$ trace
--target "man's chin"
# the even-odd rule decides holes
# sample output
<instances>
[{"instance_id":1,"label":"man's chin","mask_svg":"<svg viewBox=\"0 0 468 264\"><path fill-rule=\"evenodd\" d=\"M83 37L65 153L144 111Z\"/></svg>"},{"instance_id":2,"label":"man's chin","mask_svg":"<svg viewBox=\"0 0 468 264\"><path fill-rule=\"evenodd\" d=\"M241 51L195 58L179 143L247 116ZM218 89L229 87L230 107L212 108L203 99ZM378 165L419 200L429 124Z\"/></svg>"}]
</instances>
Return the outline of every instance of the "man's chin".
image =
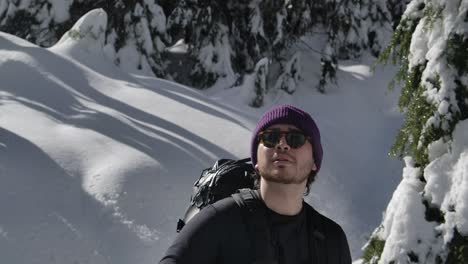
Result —
<instances>
[{"instance_id":1,"label":"man's chin","mask_svg":"<svg viewBox=\"0 0 468 264\"><path fill-rule=\"evenodd\" d=\"M282 175L265 175L261 177L266 181L269 182L284 184L299 184L303 182L305 180L297 179L298 178Z\"/></svg>"}]
</instances>

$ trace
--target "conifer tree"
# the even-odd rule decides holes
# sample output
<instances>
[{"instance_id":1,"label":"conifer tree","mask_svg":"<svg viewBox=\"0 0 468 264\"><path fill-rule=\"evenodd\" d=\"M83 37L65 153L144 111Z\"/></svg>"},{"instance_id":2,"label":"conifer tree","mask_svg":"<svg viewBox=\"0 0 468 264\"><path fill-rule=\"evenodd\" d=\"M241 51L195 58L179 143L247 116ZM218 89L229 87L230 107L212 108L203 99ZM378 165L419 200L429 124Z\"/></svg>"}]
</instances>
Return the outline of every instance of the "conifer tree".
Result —
<instances>
[{"instance_id":1,"label":"conifer tree","mask_svg":"<svg viewBox=\"0 0 468 264\"><path fill-rule=\"evenodd\" d=\"M287 73L289 57L288 48L303 35L312 30L321 28L328 33L328 42L323 53L321 78L318 87L323 93L328 83L334 79L338 59L358 58L363 50L369 50L375 55L379 53L383 42L388 18L383 0L374 1L364 0L322 0L318 1L296 0L283 1L279 0L266 1L256 0L180 0L176 1L162 0L111 1L71 0L61 5L57 1L41 0L5 0L0 2L0 30L17 35L45 47L52 46L84 13L96 8L102 8L108 13L109 23L107 28L105 52L117 64L130 71L137 69L154 72L157 76L170 78L166 66L170 62L164 54L166 45L172 44L183 38L188 46L188 60L184 64L190 71L189 76L184 76L183 72L173 72L177 81L184 82L189 79L191 85L200 88L210 87L220 79L233 84L244 75L254 73L256 62L267 56L271 64L268 79L269 85L293 92L295 87L285 88L286 82L281 85L275 86ZM166 14L170 14L166 24ZM173 71L178 70L174 63Z\"/></svg>"},{"instance_id":2,"label":"conifer tree","mask_svg":"<svg viewBox=\"0 0 468 264\"><path fill-rule=\"evenodd\" d=\"M124 67L130 70L145 69L161 77L165 76L165 66L161 54L170 39L166 32L166 20L164 12L155 0L139 0L130 2L121 0L113 1L72 0L68 1L28 0L15 1L11 0L1 0L0 5L0 30L26 39L40 46L49 47L56 43L61 36L72 27L78 19L92 9L103 8L109 15L106 42L106 53L118 64L125 63ZM128 54L132 54L131 58L137 58L133 61L128 61Z\"/></svg>"},{"instance_id":3,"label":"conifer tree","mask_svg":"<svg viewBox=\"0 0 468 264\"><path fill-rule=\"evenodd\" d=\"M320 92L325 92L326 88L330 81L333 82L336 74L336 68L338 60L359 58L364 50L370 51L372 55L378 56L389 38L391 33L390 18L385 2L381 0L376 1L362 0L324 0L321 18L323 25L327 33L327 43L322 51L323 55L321 59L321 78L318 83L317 87Z\"/></svg>"},{"instance_id":4,"label":"conifer tree","mask_svg":"<svg viewBox=\"0 0 468 264\"><path fill-rule=\"evenodd\" d=\"M180 0L176 5L174 9L169 13L167 24L167 28L168 32L173 38L176 41L183 38L186 42L190 42L190 30L189 25L193 19L195 8L195 3L189 0Z\"/></svg>"},{"instance_id":5,"label":"conifer tree","mask_svg":"<svg viewBox=\"0 0 468 264\"><path fill-rule=\"evenodd\" d=\"M389 223L392 216L409 208L421 208L422 213L409 216L410 221L419 223L418 229L427 231L418 234L419 242L414 244L401 242L387 241L394 228L399 230L409 228L401 223L390 226L383 224L375 231L365 249L364 256L364 263L468 263L468 230L452 220L466 201L452 201L449 205L440 202L454 195L463 197L466 193L453 193L452 189L435 192L439 182L448 182L448 175L444 173L434 174L432 165L452 149L458 149L453 140L453 134L457 125L468 118L468 32L468 1L457 0L444 2L433 0L411 0L389 45L381 55L382 60L400 64L400 68L395 78L395 82L401 82L403 86L398 106L406 114L405 122L398 134L392 150L393 155L405 156L406 166L403 179L389 204L383 223ZM404 186L413 186L412 201L398 204L402 198Z\"/></svg>"},{"instance_id":6,"label":"conifer tree","mask_svg":"<svg viewBox=\"0 0 468 264\"><path fill-rule=\"evenodd\" d=\"M108 7L108 12L110 12L109 19L108 35L106 44L108 54L115 59L115 62L120 65L124 63L129 64L124 66L129 70L134 69L152 71L157 77L166 77L165 64L161 55L170 39L166 32L166 18L164 12L160 6L153 0L136 1L129 4L122 0L120 0ZM137 59L133 62L129 62L129 53L132 59Z\"/></svg>"},{"instance_id":7,"label":"conifer tree","mask_svg":"<svg viewBox=\"0 0 468 264\"><path fill-rule=\"evenodd\" d=\"M276 60L280 59L281 53L292 40L299 36L285 31L288 17L284 1L264 1L252 0L240 1L200 0L195 2L181 1L169 18L170 27L185 31L185 39L189 44L191 48L189 52L194 64L191 76L192 82L196 87L205 88L211 86L219 77L228 78L228 82L234 82L236 73L246 74L253 71L257 61L266 56ZM298 30L303 30L306 26L303 20L300 24L295 16L289 18L298 25Z\"/></svg>"},{"instance_id":8,"label":"conifer tree","mask_svg":"<svg viewBox=\"0 0 468 264\"><path fill-rule=\"evenodd\" d=\"M326 24L327 28L329 45L335 49L339 59L344 59L355 58L360 55L362 50L369 49L373 55L378 55L391 32L390 23L390 16L388 12L387 7L384 1L354 0L326 0L325 19L330 21Z\"/></svg>"},{"instance_id":9,"label":"conifer tree","mask_svg":"<svg viewBox=\"0 0 468 264\"><path fill-rule=\"evenodd\" d=\"M387 0L387 8L390 14L393 29L396 29L400 21L407 4L408 4L410 0Z\"/></svg>"},{"instance_id":10,"label":"conifer tree","mask_svg":"<svg viewBox=\"0 0 468 264\"><path fill-rule=\"evenodd\" d=\"M254 76L254 80L253 78L254 84L254 88L255 96L252 101L251 100L250 106L255 107L259 107L263 105L264 100L265 96L268 91L267 82L267 77L269 69L268 64L268 60L267 58L263 58L256 64L255 69L253 74Z\"/></svg>"},{"instance_id":11,"label":"conifer tree","mask_svg":"<svg viewBox=\"0 0 468 264\"><path fill-rule=\"evenodd\" d=\"M274 84L279 82L278 78L285 75L286 64L291 59L287 57L287 49L299 38L315 27L323 27L329 34L326 55L322 59L322 76L319 87L323 92L328 81L335 79L337 60L353 58L360 56L361 52L367 49L377 56L385 40L385 35L381 29L385 28L390 32L387 9L383 1L368 1L334 0L312 1L298 0L282 1L278 0L270 1L248 0L239 1L201 0L180 0L169 18L169 32L179 32L179 36L183 35L190 48L189 55L192 59L193 65L187 66L194 69L191 75L192 85L202 88L209 87L219 78L229 76L229 82L236 81L232 76L248 74L253 72L257 61L264 57L268 57L272 64L268 79ZM294 91L293 87L284 90ZM217 14L212 14L215 9ZM277 68L281 71L272 70Z\"/></svg>"},{"instance_id":12,"label":"conifer tree","mask_svg":"<svg viewBox=\"0 0 468 264\"><path fill-rule=\"evenodd\" d=\"M68 10L72 2L66 1L59 6L46 0L25 1L3 0L0 3L0 30L17 36L42 46L51 46L56 42L67 29L63 28L63 24L67 22L70 17Z\"/></svg>"},{"instance_id":13,"label":"conifer tree","mask_svg":"<svg viewBox=\"0 0 468 264\"><path fill-rule=\"evenodd\" d=\"M301 77L302 73L301 64L299 53L296 52L289 61L285 64L284 69L281 70L282 74L278 78L275 87L276 90L282 90L290 94L294 93L299 82L303 78Z\"/></svg>"}]
</instances>

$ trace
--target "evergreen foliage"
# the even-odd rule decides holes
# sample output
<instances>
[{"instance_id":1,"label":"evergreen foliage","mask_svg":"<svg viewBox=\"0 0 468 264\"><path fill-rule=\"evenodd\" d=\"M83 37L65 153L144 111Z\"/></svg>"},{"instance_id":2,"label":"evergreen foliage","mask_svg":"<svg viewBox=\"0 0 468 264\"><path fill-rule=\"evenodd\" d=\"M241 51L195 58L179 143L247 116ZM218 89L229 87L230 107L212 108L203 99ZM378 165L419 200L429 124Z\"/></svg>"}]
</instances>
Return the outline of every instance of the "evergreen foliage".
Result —
<instances>
[{"instance_id":1,"label":"evergreen foliage","mask_svg":"<svg viewBox=\"0 0 468 264\"><path fill-rule=\"evenodd\" d=\"M357 58L361 55L363 50L368 50L375 56L379 55L390 34L390 15L384 1L346 0L325 0L322 12L322 22L323 26L327 31L327 43L323 51L323 55L321 59L321 78L317 86L318 90L324 94L327 85L335 80L336 70L338 59L352 59Z\"/></svg>"},{"instance_id":2,"label":"evergreen foliage","mask_svg":"<svg viewBox=\"0 0 468 264\"><path fill-rule=\"evenodd\" d=\"M111 56L117 64L123 63L122 55L122 49L134 49L138 63L126 67L141 69L146 66L159 77L166 76L164 63L161 54L170 39L165 30L166 19L162 8L156 4L155 0L149 0L125 1L121 0L113 1L73 0L60 4L46 0L15 1L11 0L2 0L0 6L0 30L18 36L43 47L49 47L56 43L65 32L69 30L78 19L92 9L101 8L108 13L108 23L106 35L106 46L107 54ZM167 8L173 8L165 1Z\"/></svg>"},{"instance_id":3,"label":"evergreen foliage","mask_svg":"<svg viewBox=\"0 0 468 264\"><path fill-rule=\"evenodd\" d=\"M42 46L50 46L57 42L60 37L64 32L60 25L66 21L69 18L67 14L54 9L54 6L46 0L16 1L9 0L2 0L0 6L0 31L2 31L10 33Z\"/></svg>"},{"instance_id":4,"label":"evergreen foliage","mask_svg":"<svg viewBox=\"0 0 468 264\"><path fill-rule=\"evenodd\" d=\"M334 47L337 52L337 58L342 59L357 58L364 49L369 49L376 57L380 52L386 41L386 35L378 31L388 31L390 34L390 29L388 26L390 22L390 16L384 1L344 0L339 1L333 0L329 0L328 4L335 7L326 10L331 13L326 16L330 21L328 28L329 43Z\"/></svg>"},{"instance_id":5,"label":"evergreen foliage","mask_svg":"<svg viewBox=\"0 0 468 264\"><path fill-rule=\"evenodd\" d=\"M270 1L248 0L239 1L199 0L180 0L168 20L168 30L175 39L183 36L190 48L189 54L193 62L189 67L194 69L190 77L194 86L201 88L210 87L218 78L226 78L230 83L234 83L236 74L241 76L252 73L256 64L261 58L267 57L273 65L278 65L281 71L269 70L269 78L277 89L293 92L295 87L285 88L285 82L281 80L287 74L289 58L286 51L299 38L315 28L323 28L329 32L325 54L323 58L322 77L318 86L323 93L328 82L335 78L337 59L357 58L363 50L368 49L374 54L378 54L385 39L380 31L389 23L386 7L383 1L360 1L342 0L312 1L298 0L282 1L278 0ZM180 80L187 79L181 76ZM293 81L288 83L295 85Z\"/></svg>"},{"instance_id":6,"label":"evergreen foliage","mask_svg":"<svg viewBox=\"0 0 468 264\"><path fill-rule=\"evenodd\" d=\"M228 78L231 82L235 81L235 72L243 74L252 72L257 61L266 56L275 60L279 59L287 44L299 36L286 31L287 12L283 1L259 1L255 0L245 1L238 1L200 0L195 3L182 0L169 17L169 30L185 37L186 42L190 44L190 49L189 53L194 62L191 78L194 86L201 88L210 87L219 77ZM305 26L299 22L297 16L290 16L291 21L299 25L297 31L303 31Z\"/></svg>"},{"instance_id":7,"label":"evergreen foliage","mask_svg":"<svg viewBox=\"0 0 468 264\"><path fill-rule=\"evenodd\" d=\"M261 59L256 65L254 73L254 86L255 96L253 100L251 101L250 106L255 107L257 108L262 106L263 105L264 97L268 90L267 83L267 77L269 68L268 67L268 59L266 58Z\"/></svg>"},{"instance_id":8,"label":"evergreen foliage","mask_svg":"<svg viewBox=\"0 0 468 264\"><path fill-rule=\"evenodd\" d=\"M302 73L299 53L295 53L289 61L285 65L283 69L281 70L282 74L278 78L277 82L274 88L278 90L282 90L290 94L294 93L299 82L302 78L301 75Z\"/></svg>"},{"instance_id":9,"label":"evergreen foliage","mask_svg":"<svg viewBox=\"0 0 468 264\"><path fill-rule=\"evenodd\" d=\"M400 66L395 77L390 83L389 88L393 89L396 83L404 82L402 89L398 105L400 110L407 113L407 117L403 126L400 130L392 147L391 154L400 157L407 156L411 150L415 155L415 161L419 164L427 164L427 154L425 154L426 149L422 149L418 148L418 139L424 125L429 117L424 113L428 113L429 107L421 95L424 89L420 84L422 73L426 66L425 64L416 66L411 70L409 64L410 47L413 34L422 16L413 16L415 17L402 19L391 39L389 44L383 51L379 58L380 62L385 63L389 61ZM418 11L422 11L426 5L420 4L417 8ZM419 114L423 114L423 120L421 120Z\"/></svg>"},{"instance_id":10,"label":"evergreen foliage","mask_svg":"<svg viewBox=\"0 0 468 264\"><path fill-rule=\"evenodd\" d=\"M387 8L390 14L393 29L396 29L400 21L407 4L408 4L410 0L387 0Z\"/></svg>"},{"instance_id":11,"label":"evergreen foliage","mask_svg":"<svg viewBox=\"0 0 468 264\"><path fill-rule=\"evenodd\" d=\"M363 252L363 259L364 263L368 263L372 264L377 263L385 245L385 241L378 238L378 237L374 236L372 237L371 237Z\"/></svg>"},{"instance_id":12,"label":"evergreen foliage","mask_svg":"<svg viewBox=\"0 0 468 264\"><path fill-rule=\"evenodd\" d=\"M468 23L467 3L462 1L446 2L441 2L430 0L412 0L409 4L391 39L390 43L381 54L379 60L384 63L390 62L401 65L394 79L390 84L390 90L397 84L402 84L402 88L399 103L400 110L405 113L405 121L396 138L391 153L400 157L411 156L415 162L415 167L419 167L422 172L432 160L429 159L429 146L435 142L444 142L450 144L453 131L459 122L468 118L468 81L466 77L468 70L468 32L465 28ZM468 234L460 234L455 225L453 238L447 243L445 253L433 255L435 263L468 263ZM430 196L425 196L422 192L426 221L442 225L446 222L446 212L431 202ZM364 263L377 263L385 247L385 241L381 241L382 247L375 247L377 234L373 236L364 251ZM408 263L420 263L420 256L410 248L405 249L408 253ZM421 172L420 181L424 187L427 180ZM435 240L443 239L440 232L435 232ZM447 19L447 16L457 18L458 21Z\"/></svg>"},{"instance_id":13,"label":"evergreen foliage","mask_svg":"<svg viewBox=\"0 0 468 264\"><path fill-rule=\"evenodd\" d=\"M455 229L453 238L450 242L448 246L448 255L445 264L452 264L467 263L468 259L468 236L464 236L459 233L458 230Z\"/></svg>"},{"instance_id":14,"label":"evergreen foliage","mask_svg":"<svg viewBox=\"0 0 468 264\"><path fill-rule=\"evenodd\" d=\"M324 93L327 85L329 82L335 82L336 72L338 61L337 57L336 56L332 50L331 47L327 46L329 47L324 52L329 55L324 55L321 59L321 77L318 84L317 89L318 87L319 92Z\"/></svg>"},{"instance_id":15,"label":"evergreen foliage","mask_svg":"<svg viewBox=\"0 0 468 264\"><path fill-rule=\"evenodd\" d=\"M232 84L246 74L251 74L254 70L256 63L264 57L268 57L271 64L268 78L268 82L290 93L294 93L295 87L285 87L286 83L295 86L297 82L285 81L290 58L287 52L288 48L302 36L315 29L325 29L329 34L322 61L322 77L318 86L323 93L328 83L334 81L338 59L357 58L363 50L368 49L374 54L379 54L383 41L381 28L385 28L389 17L383 0L374 1L358 0L325 0L317 1L295 0L284 1L278 0L269 1L253 0L229 1L211 0L180 0L176 1L162 0L109 1L73 0L62 3L46 0L5 0L0 2L0 30L16 35L44 47L52 46L82 15L93 9L102 8L108 13L105 53L126 70L137 69L150 70L160 77L170 78L166 65L170 63L169 59L180 60L180 56L165 55L165 47L183 38L188 45L189 50L183 66L191 70L187 77L179 72L172 72L177 81L186 83L187 78L191 85L200 88L210 87L221 78ZM166 14L170 15L166 24ZM175 66L170 70L177 71Z\"/></svg>"}]
</instances>

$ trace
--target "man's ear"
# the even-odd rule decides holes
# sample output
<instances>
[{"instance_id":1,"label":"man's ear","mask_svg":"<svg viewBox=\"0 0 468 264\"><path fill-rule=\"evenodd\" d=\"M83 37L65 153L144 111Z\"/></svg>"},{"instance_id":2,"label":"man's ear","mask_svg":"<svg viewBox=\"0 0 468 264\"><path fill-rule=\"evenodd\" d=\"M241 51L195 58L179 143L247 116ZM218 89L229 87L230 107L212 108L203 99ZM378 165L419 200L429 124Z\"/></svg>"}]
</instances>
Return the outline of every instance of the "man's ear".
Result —
<instances>
[{"instance_id":1,"label":"man's ear","mask_svg":"<svg viewBox=\"0 0 468 264\"><path fill-rule=\"evenodd\" d=\"M254 167L257 172L258 170L258 164L254 164L256 165ZM315 166L315 165L314 164L314 166Z\"/></svg>"},{"instance_id":2,"label":"man's ear","mask_svg":"<svg viewBox=\"0 0 468 264\"><path fill-rule=\"evenodd\" d=\"M314 160L312 160L312 169L313 171L317 171L317 167Z\"/></svg>"}]
</instances>

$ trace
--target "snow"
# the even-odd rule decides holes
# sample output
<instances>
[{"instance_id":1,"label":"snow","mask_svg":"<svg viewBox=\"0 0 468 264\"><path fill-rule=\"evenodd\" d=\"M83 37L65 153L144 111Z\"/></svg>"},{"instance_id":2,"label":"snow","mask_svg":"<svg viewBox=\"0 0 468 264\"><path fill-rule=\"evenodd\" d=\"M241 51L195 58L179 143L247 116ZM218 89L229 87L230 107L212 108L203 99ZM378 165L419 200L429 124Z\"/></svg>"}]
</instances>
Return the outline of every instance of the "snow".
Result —
<instances>
[{"instance_id":1,"label":"snow","mask_svg":"<svg viewBox=\"0 0 468 264\"><path fill-rule=\"evenodd\" d=\"M420 7L425 4L425 0L413 0L408 3L406 9L403 14L402 19L407 19L414 20L422 17L423 15L423 9L421 8Z\"/></svg>"},{"instance_id":2,"label":"snow","mask_svg":"<svg viewBox=\"0 0 468 264\"><path fill-rule=\"evenodd\" d=\"M102 52L105 40L105 33L107 25L107 16L106 12L102 9L95 9L90 11L79 19L72 28L72 29L65 33L62 37L51 49L59 49L64 46L81 46L78 48L88 50L86 51L97 53Z\"/></svg>"},{"instance_id":3,"label":"snow","mask_svg":"<svg viewBox=\"0 0 468 264\"><path fill-rule=\"evenodd\" d=\"M431 143L428 147L429 163L421 174L408 159L403 174L403 180L395 192L387 209L383 224L375 233L382 239L386 239L385 249L378 263L388 263L393 260L397 263L404 263L410 253L418 257L419 263L437 263L435 259L438 254L443 258L447 255L444 251L451 240L455 229L463 235L468 235L468 156L468 120L458 122L453 133ZM466 77L460 75L454 67L453 63L447 61L448 53L452 52L447 40L453 37L456 32L466 32L460 29L460 25L466 25L466 12L468 1L452 1L442 4L438 1L424 1L425 6L430 6L435 13L440 11L440 15L426 16L420 20L412 37L409 60L410 68L426 63L421 79L426 100L437 109L424 125L423 132L432 126L447 131L451 128L449 124L460 111L455 92L456 84L453 80L460 80L466 83ZM429 205L440 209L444 219L443 223L429 222L425 219L424 211L423 198ZM424 14L419 7L423 1L411 1L403 17L414 19L419 18ZM426 183L418 178L423 176ZM465 15L456 15L459 11Z\"/></svg>"},{"instance_id":4,"label":"snow","mask_svg":"<svg viewBox=\"0 0 468 264\"><path fill-rule=\"evenodd\" d=\"M321 94L314 88L319 77L320 55L311 52L304 46L299 46L304 79L298 85L293 96L281 91L267 96L265 106L259 109L249 108L240 95L247 86L200 91L150 76L130 74L115 66L102 50L105 14L102 10L93 10L72 27L80 38L74 38L68 33L52 48L44 49L5 33L0 33L0 204L0 254L7 263L156 263L174 238L177 219L182 216L188 203L192 185L201 171L219 158L239 158L248 156L250 134L258 117L268 108L277 103L292 103L310 112L322 131L324 151L322 169L306 200L322 212L342 225L347 234L354 258L359 257L361 247L380 220L381 214L399 179L402 164L386 155L403 118L396 110L396 92L390 93L385 88L396 70L390 67L370 72L371 58L364 58L362 62L347 61L339 65L338 85ZM465 198L457 194L453 199ZM128 58L135 59L129 51Z\"/></svg>"},{"instance_id":5,"label":"snow","mask_svg":"<svg viewBox=\"0 0 468 264\"><path fill-rule=\"evenodd\" d=\"M62 23L68 20L70 15L69 16L69 11L70 7L73 3L74 0L48 0L48 1L51 5L51 14L53 18L56 23Z\"/></svg>"},{"instance_id":6,"label":"snow","mask_svg":"<svg viewBox=\"0 0 468 264\"><path fill-rule=\"evenodd\" d=\"M196 174L218 157L243 156L246 150L240 139L249 137L248 122L242 120L242 115L223 109L184 87L153 79L144 80L150 85L142 85L138 80L122 72L102 57L77 48L45 50L31 45L16 45L26 43L14 37L1 33L0 71L2 80L1 91L1 135L0 160L2 177L0 211L4 212L0 221L4 236L0 240L2 259L17 263L71 263L75 261L94 263L113 263L156 262L175 234L174 229L177 217L184 211L188 197L180 197L179 190L187 194ZM211 129L227 132L211 134ZM18 79L18 71L25 75ZM43 247L39 241L48 241ZM198 122L188 122L187 117Z\"/></svg>"},{"instance_id":7,"label":"snow","mask_svg":"<svg viewBox=\"0 0 468 264\"><path fill-rule=\"evenodd\" d=\"M252 10L252 14L250 18L249 24L250 30L253 35L259 34L260 36L265 37L263 21L262 17L261 12L258 5L260 1L252 1L249 6Z\"/></svg>"},{"instance_id":8,"label":"snow","mask_svg":"<svg viewBox=\"0 0 468 264\"><path fill-rule=\"evenodd\" d=\"M468 207L466 203L468 199L468 136L466 132L468 128L468 121L464 120L458 124L453 134L453 142L450 142L451 149L441 140L434 143L429 147L430 164L424 169L424 175L426 182L425 186L420 179L421 175L421 169L415 167L410 157L405 158L406 165L403 171L403 179L395 191L386 211L382 225L375 233L379 238L386 241L384 250L378 263L388 263L393 260L397 263L406 263L409 252L419 257L419 263L436 263L436 255L444 255L443 250L451 240L455 228L462 234L468 234ZM445 223L427 222L425 218L425 208L421 199L427 199L431 204L440 208L445 217Z\"/></svg>"},{"instance_id":9,"label":"snow","mask_svg":"<svg viewBox=\"0 0 468 264\"><path fill-rule=\"evenodd\" d=\"M232 84L235 80L235 74L232 67L231 62L231 57L232 51L227 35L229 30L223 25L218 23L216 32L219 36L213 42L215 43L208 43L200 48L198 56L198 60L201 65L201 71L212 73L223 78L227 82ZM196 71L199 71L198 67ZM193 70L195 73L195 69Z\"/></svg>"},{"instance_id":10,"label":"snow","mask_svg":"<svg viewBox=\"0 0 468 264\"><path fill-rule=\"evenodd\" d=\"M407 263L409 253L415 253L419 258L419 263L435 263L435 255L427 254L432 250L440 250L441 248L435 239L435 224L425 221L425 208L422 202L420 193L423 191L424 185L419 179L421 172L419 168L414 167L414 162L410 157L406 157L405 160L406 165L403 171L403 179L395 191L386 211L381 229L377 231L377 236L381 239L386 241L386 245L378 263L389 263L393 261L396 263Z\"/></svg>"},{"instance_id":11,"label":"snow","mask_svg":"<svg viewBox=\"0 0 468 264\"><path fill-rule=\"evenodd\" d=\"M184 39L181 39L177 41L173 46L169 47L166 48L166 51L170 53L179 54L186 54L188 51L188 46L185 42Z\"/></svg>"},{"instance_id":12,"label":"snow","mask_svg":"<svg viewBox=\"0 0 468 264\"><path fill-rule=\"evenodd\" d=\"M420 31L424 31L425 26L425 19L423 18L421 23L419 23L416 27L414 32L412 36L410 47L409 62L410 63L409 67L412 68L418 65L424 64L426 62L426 58L425 56L428 50L428 43L427 35Z\"/></svg>"},{"instance_id":13,"label":"snow","mask_svg":"<svg viewBox=\"0 0 468 264\"><path fill-rule=\"evenodd\" d=\"M293 93L298 83L300 82L302 73L301 65L300 61L300 57L298 53L295 53L288 62L287 61L284 67L283 72L279 77L275 85L275 90L280 89L287 89L287 93Z\"/></svg>"},{"instance_id":14,"label":"snow","mask_svg":"<svg viewBox=\"0 0 468 264\"><path fill-rule=\"evenodd\" d=\"M145 0L144 2L149 11L153 14L153 17L151 21L151 28L156 28L156 29L159 33L164 34L166 31L166 17L163 10L161 6L157 5L154 1L155 0Z\"/></svg>"},{"instance_id":15,"label":"snow","mask_svg":"<svg viewBox=\"0 0 468 264\"><path fill-rule=\"evenodd\" d=\"M449 145L449 144L445 142L444 138L443 138L431 143L428 147L428 151L429 161L431 162L442 155L448 151Z\"/></svg>"},{"instance_id":16,"label":"snow","mask_svg":"<svg viewBox=\"0 0 468 264\"><path fill-rule=\"evenodd\" d=\"M468 12L468 2L466 1L461 1L459 6L458 7L458 14L456 20L455 18L454 27L454 32L459 33L457 34L463 35L467 32L468 28L468 21L467 21L464 19L466 16ZM456 9L455 7L452 8Z\"/></svg>"},{"instance_id":17,"label":"snow","mask_svg":"<svg viewBox=\"0 0 468 264\"><path fill-rule=\"evenodd\" d=\"M454 130L453 137L452 148L447 150L443 155L441 155L425 168L425 175L427 182L425 196L434 204L438 205L445 215L446 222L438 228L444 233L444 243L447 243L453 235L453 228L456 227L459 232L463 234L468 234L468 207L466 203L468 200L468 136L465 131L468 131L468 121L461 121Z\"/></svg>"},{"instance_id":18,"label":"snow","mask_svg":"<svg viewBox=\"0 0 468 264\"><path fill-rule=\"evenodd\" d=\"M146 59L139 53L137 49L137 45L135 40L129 40L123 47L119 49L117 53L117 57L119 62L119 66L125 71L131 73L149 75L153 75L151 68L148 63Z\"/></svg>"},{"instance_id":19,"label":"snow","mask_svg":"<svg viewBox=\"0 0 468 264\"><path fill-rule=\"evenodd\" d=\"M143 50L148 54L150 54L154 52L153 47L153 43L149 29L149 24L145 16L144 15L144 10L142 6L138 3L135 5L135 9L133 15L133 16L137 17L141 20L135 25L135 36L137 39Z\"/></svg>"},{"instance_id":20,"label":"snow","mask_svg":"<svg viewBox=\"0 0 468 264\"><path fill-rule=\"evenodd\" d=\"M429 4L436 5L433 9L440 8L442 13L440 16L429 18L422 18L417 26L412 38L412 43L410 49L409 64L410 68L427 63L421 79L426 90L425 93L428 102L434 105L438 108L438 112L441 122L432 122L435 120L431 120L425 126L438 125L446 131L449 127L447 120L451 120L451 114L459 111L454 90L456 85L454 81L457 77L456 69L448 66L446 54L448 49L446 40L451 38L458 24L463 23L464 17L454 16L454 9L461 8L466 8L467 3L463 4L457 0L441 7L437 7L438 3L432 2ZM412 2L404 13L406 14L415 7ZM420 11L414 11L416 14Z\"/></svg>"},{"instance_id":21,"label":"snow","mask_svg":"<svg viewBox=\"0 0 468 264\"><path fill-rule=\"evenodd\" d=\"M438 113L441 115L447 115L449 113L448 109L449 111L450 104L445 100L443 100L439 105L438 109Z\"/></svg>"},{"instance_id":22,"label":"snow","mask_svg":"<svg viewBox=\"0 0 468 264\"><path fill-rule=\"evenodd\" d=\"M285 17L284 14L278 13L277 12L276 19L276 36L274 41L273 42L273 46L279 43L283 40L284 36L283 35L283 30ZM284 9L283 12L285 13Z\"/></svg>"}]
</instances>

